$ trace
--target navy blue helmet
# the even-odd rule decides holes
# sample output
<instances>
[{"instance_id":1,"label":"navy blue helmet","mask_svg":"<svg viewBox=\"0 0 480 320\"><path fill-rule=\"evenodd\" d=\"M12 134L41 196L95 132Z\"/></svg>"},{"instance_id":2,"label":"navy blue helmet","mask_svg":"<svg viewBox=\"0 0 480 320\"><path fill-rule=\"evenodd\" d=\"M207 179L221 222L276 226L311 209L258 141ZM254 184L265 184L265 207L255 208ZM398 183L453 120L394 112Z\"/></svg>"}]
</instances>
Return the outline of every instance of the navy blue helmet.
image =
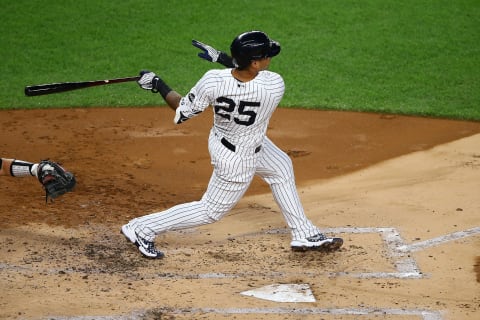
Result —
<instances>
[{"instance_id":1,"label":"navy blue helmet","mask_svg":"<svg viewBox=\"0 0 480 320\"><path fill-rule=\"evenodd\" d=\"M254 60L258 60L269 57L273 57L279 54L281 48L279 43L270 39L263 31L250 31L238 35L233 41L230 48L234 64L240 69L245 68Z\"/></svg>"}]
</instances>

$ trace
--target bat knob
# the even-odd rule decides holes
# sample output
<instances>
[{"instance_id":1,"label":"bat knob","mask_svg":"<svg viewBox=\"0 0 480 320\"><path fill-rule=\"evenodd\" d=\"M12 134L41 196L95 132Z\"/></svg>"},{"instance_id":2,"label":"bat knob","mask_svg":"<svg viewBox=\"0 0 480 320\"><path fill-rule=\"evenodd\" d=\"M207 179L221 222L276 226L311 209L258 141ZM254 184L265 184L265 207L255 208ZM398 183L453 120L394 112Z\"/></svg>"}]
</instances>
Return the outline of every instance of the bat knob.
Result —
<instances>
[{"instance_id":1,"label":"bat knob","mask_svg":"<svg viewBox=\"0 0 480 320\"><path fill-rule=\"evenodd\" d=\"M26 96L31 96L32 94L32 92L29 86L27 86L26 88L25 86L24 93Z\"/></svg>"}]
</instances>

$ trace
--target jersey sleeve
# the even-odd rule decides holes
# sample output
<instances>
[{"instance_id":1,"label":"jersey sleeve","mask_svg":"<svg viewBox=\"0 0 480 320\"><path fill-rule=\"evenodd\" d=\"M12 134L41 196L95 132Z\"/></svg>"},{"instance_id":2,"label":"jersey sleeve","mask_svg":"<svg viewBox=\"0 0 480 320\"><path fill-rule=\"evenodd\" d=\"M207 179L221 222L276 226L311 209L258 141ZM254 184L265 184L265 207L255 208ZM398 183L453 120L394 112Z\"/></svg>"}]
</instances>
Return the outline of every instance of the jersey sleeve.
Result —
<instances>
[{"instance_id":1,"label":"jersey sleeve","mask_svg":"<svg viewBox=\"0 0 480 320\"><path fill-rule=\"evenodd\" d=\"M215 81L214 73L210 71L205 74L189 92L186 96L182 97L180 101L179 106L176 110L174 120L174 124L179 124L187 120L196 116L205 110L209 105L213 104L212 92L211 88L213 87L212 85Z\"/></svg>"}]
</instances>

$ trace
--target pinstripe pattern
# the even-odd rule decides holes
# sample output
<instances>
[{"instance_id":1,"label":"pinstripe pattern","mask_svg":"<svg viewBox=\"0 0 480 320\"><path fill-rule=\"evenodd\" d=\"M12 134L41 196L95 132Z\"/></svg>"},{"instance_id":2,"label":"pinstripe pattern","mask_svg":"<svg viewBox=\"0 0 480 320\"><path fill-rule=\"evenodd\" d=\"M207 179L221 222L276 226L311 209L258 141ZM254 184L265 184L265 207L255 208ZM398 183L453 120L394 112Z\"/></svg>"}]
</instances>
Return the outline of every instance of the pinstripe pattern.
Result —
<instances>
[{"instance_id":1,"label":"pinstripe pattern","mask_svg":"<svg viewBox=\"0 0 480 320\"><path fill-rule=\"evenodd\" d=\"M275 200L279 206L286 221L292 232L292 240L309 237L321 232L306 218L297 192L291 159L265 136L270 118L284 94L284 83L282 77L274 72L261 71L254 80L244 83L237 80L231 74L232 69L209 70L180 102L176 118L181 114L184 121L198 115L209 106L214 106L214 124L210 132L208 146L213 168L213 172L206 191L200 200L175 206L167 210L140 217L129 221L139 235L149 241L153 241L156 235L167 231L194 227L218 221L234 207L246 192L254 176L258 175L270 186ZM222 137L235 146L235 151L229 150L221 141ZM260 152L255 152L257 146L261 146Z\"/></svg>"}]
</instances>

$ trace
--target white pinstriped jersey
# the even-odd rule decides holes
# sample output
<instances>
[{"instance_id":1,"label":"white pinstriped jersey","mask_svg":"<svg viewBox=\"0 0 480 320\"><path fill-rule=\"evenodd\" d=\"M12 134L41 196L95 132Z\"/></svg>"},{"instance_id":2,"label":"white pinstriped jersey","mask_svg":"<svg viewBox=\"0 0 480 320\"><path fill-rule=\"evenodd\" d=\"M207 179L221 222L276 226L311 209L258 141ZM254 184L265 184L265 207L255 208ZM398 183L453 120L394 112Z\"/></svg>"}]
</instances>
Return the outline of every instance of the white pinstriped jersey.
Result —
<instances>
[{"instance_id":1,"label":"white pinstriped jersey","mask_svg":"<svg viewBox=\"0 0 480 320\"><path fill-rule=\"evenodd\" d=\"M201 113L209 106L214 107L214 123L210 132L208 144L212 164L214 169L206 191L200 200L177 205L167 210L132 219L129 223L140 236L152 242L156 235L167 231L194 227L218 221L236 205L248 188L254 176L257 175L270 185L274 197L292 233L292 239L297 240L312 236L321 231L306 217L296 189L293 169L291 159L266 136L269 120L284 95L284 81L280 75L266 70L261 72L253 79L247 82L240 82L231 75L232 69L209 70L181 100L173 122L181 123Z\"/></svg>"},{"instance_id":2,"label":"white pinstriped jersey","mask_svg":"<svg viewBox=\"0 0 480 320\"><path fill-rule=\"evenodd\" d=\"M223 69L221 70L210 70L202 77L186 96L181 99L179 108L177 108L175 122L181 122L202 112L210 105L214 107L214 129L216 133L225 138L234 145L245 147L256 147L261 144L265 135L271 115L275 110L283 96L285 87L283 79L279 74L266 70L259 73L252 81L242 82L234 78L231 73L233 69Z\"/></svg>"}]
</instances>

